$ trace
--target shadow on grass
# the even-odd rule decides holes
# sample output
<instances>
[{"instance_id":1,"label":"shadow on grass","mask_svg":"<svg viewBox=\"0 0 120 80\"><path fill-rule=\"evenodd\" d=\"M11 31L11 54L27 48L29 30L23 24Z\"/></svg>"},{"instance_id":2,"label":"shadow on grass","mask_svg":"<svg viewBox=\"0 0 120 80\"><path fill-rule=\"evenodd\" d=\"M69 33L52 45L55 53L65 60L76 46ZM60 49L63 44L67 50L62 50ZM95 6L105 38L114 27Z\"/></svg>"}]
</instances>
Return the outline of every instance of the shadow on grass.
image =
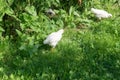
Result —
<instances>
[{"instance_id":1,"label":"shadow on grass","mask_svg":"<svg viewBox=\"0 0 120 80\"><path fill-rule=\"evenodd\" d=\"M76 53L72 53L70 53L75 51L71 49L73 48L68 49L68 53L67 54L67 50L62 52L66 52L65 55L62 54L65 54L61 52L60 50L53 53L52 54L49 50L50 47L46 47L43 45L41 46L40 46L38 51L34 53L30 54L29 55L29 50L28 52L26 51L18 51L14 53L9 54L5 54L3 57L2 61L1 62L1 67L5 68L4 69L3 74L0 76L8 75L8 76L12 74L16 75L17 76L21 76L23 75L25 79L29 79L30 76L31 79L35 79L40 80L38 79L47 80L67 80L72 76L71 71L72 73L75 68L76 70L76 65L79 65L76 63L80 63L79 61L75 59L75 57ZM74 56L74 58L71 57ZM72 55L70 54L74 54Z\"/></svg>"}]
</instances>

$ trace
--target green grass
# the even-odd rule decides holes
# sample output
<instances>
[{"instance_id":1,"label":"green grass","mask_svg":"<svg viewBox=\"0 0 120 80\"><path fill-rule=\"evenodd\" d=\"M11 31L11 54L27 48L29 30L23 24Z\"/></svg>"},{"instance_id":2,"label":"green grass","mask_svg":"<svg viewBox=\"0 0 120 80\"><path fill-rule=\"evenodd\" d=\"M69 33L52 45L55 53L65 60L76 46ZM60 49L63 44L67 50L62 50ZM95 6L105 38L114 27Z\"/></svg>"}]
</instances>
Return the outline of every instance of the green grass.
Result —
<instances>
[{"instance_id":1,"label":"green grass","mask_svg":"<svg viewBox=\"0 0 120 80\"><path fill-rule=\"evenodd\" d=\"M120 10L119 7L114 6L112 7L107 9L113 14L113 17L99 21L95 21L91 18L89 17L93 16L87 11L80 15L81 17L75 18L71 12L72 15L70 16L66 13L63 14L59 13L59 18L51 19L50 19L46 16L43 14L39 14L39 19L33 16L31 16L27 14L21 15L26 17L27 15L27 18L25 18L26 22L27 23L21 22L22 24L23 31L19 32L19 36L16 41L7 37L2 37L1 35L0 42L0 80L119 80L120 78L120 27L119 23L120 19L120 16L118 16ZM43 44L43 41L48 34L61 28L63 28L63 24L65 28L65 31L62 38L62 39L58 44L54 50L53 53L50 49L51 47ZM28 32L23 30L26 30L26 26L28 27L31 25L30 29L32 29L35 31ZM65 19L69 18L71 22L67 21L66 21L67 26L64 23ZM74 21L76 27L67 27L69 26L74 26L70 23ZM65 16L63 15L67 15L68 16L62 17L60 15ZM30 19L34 17L33 21ZM86 17L89 16L88 18Z\"/></svg>"},{"instance_id":2,"label":"green grass","mask_svg":"<svg viewBox=\"0 0 120 80\"><path fill-rule=\"evenodd\" d=\"M38 50L32 53L29 53L29 51L20 51L20 52L13 49L16 49L14 45L11 43L4 43L7 41L2 41L0 46L1 48L0 52L4 54L2 56L1 54L0 71L1 76L0 78L4 80L31 80L54 80L58 79L63 80L87 80L85 79L100 80L105 79L105 80L109 79L110 80L119 80L120 64L120 38L120 34L116 33L115 30L119 30L119 26L115 27L116 23L112 24L105 24L110 22L108 21L102 21L97 23L96 24L95 22L94 27L92 27L86 31L78 29L66 29L62 39L57 46L53 52L50 51L50 47L45 47L48 45L41 45Z\"/></svg>"}]
</instances>

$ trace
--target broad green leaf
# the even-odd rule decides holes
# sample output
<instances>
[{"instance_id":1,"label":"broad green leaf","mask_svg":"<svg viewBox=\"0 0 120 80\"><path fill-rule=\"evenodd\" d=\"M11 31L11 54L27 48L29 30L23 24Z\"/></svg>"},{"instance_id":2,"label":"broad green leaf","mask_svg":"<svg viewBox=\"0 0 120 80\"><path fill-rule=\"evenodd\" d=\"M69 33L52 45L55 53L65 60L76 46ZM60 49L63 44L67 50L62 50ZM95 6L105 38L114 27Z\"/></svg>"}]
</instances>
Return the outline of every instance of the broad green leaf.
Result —
<instances>
[{"instance_id":1,"label":"broad green leaf","mask_svg":"<svg viewBox=\"0 0 120 80\"><path fill-rule=\"evenodd\" d=\"M8 0L8 4L5 0L0 0L0 3L2 3L0 6L0 21L3 21L1 20L5 13L8 14L8 15L13 17L17 20L19 20L14 14L14 12L10 6L9 4L8 6L9 3L12 4L13 0Z\"/></svg>"},{"instance_id":2,"label":"broad green leaf","mask_svg":"<svg viewBox=\"0 0 120 80\"><path fill-rule=\"evenodd\" d=\"M0 21L2 21L2 19L4 15L5 14L0 12Z\"/></svg>"},{"instance_id":3,"label":"broad green leaf","mask_svg":"<svg viewBox=\"0 0 120 80\"><path fill-rule=\"evenodd\" d=\"M14 12L12 9L5 0L0 0L0 3L2 3L0 6L0 10L2 13L13 14Z\"/></svg>"},{"instance_id":4,"label":"broad green leaf","mask_svg":"<svg viewBox=\"0 0 120 80\"><path fill-rule=\"evenodd\" d=\"M76 16L80 17L80 16L75 10L73 14Z\"/></svg>"},{"instance_id":5,"label":"broad green leaf","mask_svg":"<svg viewBox=\"0 0 120 80\"><path fill-rule=\"evenodd\" d=\"M15 78L13 74L10 74L10 78L13 79Z\"/></svg>"},{"instance_id":6,"label":"broad green leaf","mask_svg":"<svg viewBox=\"0 0 120 80\"><path fill-rule=\"evenodd\" d=\"M7 1L10 7L13 3L15 1L13 0L7 0Z\"/></svg>"},{"instance_id":7,"label":"broad green leaf","mask_svg":"<svg viewBox=\"0 0 120 80\"><path fill-rule=\"evenodd\" d=\"M30 14L34 16L37 16L37 13L34 6L28 6L30 5L26 6L25 10Z\"/></svg>"},{"instance_id":8,"label":"broad green leaf","mask_svg":"<svg viewBox=\"0 0 120 80\"><path fill-rule=\"evenodd\" d=\"M5 9L5 13L11 16L13 16L14 12L10 7L8 7Z\"/></svg>"},{"instance_id":9,"label":"broad green leaf","mask_svg":"<svg viewBox=\"0 0 120 80\"><path fill-rule=\"evenodd\" d=\"M65 26L64 25L64 22L61 20L59 20L55 23L61 27Z\"/></svg>"},{"instance_id":10,"label":"broad green leaf","mask_svg":"<svg viewBox=\"0 0 120 80\"><path fill-rule=\"evenodd\" d=\"M60 3L60 1L58 0L55 1L58 3Z\"/></svg>"},{"instance_id":11,"label":"broad green leaf","mask_svg":"<svg viewBox=\"0 0 120 80\"><path fill-rule=\"evenodd\" d=\"M69 10L69 14L71 17L73 10L73 6L71 6Z\"/></svg>"},{"instance_id":12,"label":"broad green leaf","mask_svg":"<svg viewBox=\"0 0 120 80\"><path fill-rule=\"evenodd\" d=\"M20 23L21 28L23 31L26 27L26 25L22 23Z\"/></svg>"},{"instance_id":13,"label":"broad green leaf","mask_svg":"<svg viewBox=\"0 0 120 80\"><path fill-rule=\"evenodd\" d=\"M7 5L6 4L5 0L0 0L0 11L4 9L3 8Z\"/></svg>"},{"instance_id":14,"label":"broad green leaf","mask_svg":"<svg viewBox=\"0 0 120 80\"><path fill-rule=\"evenodd\" d=\"M19 49L20 50L26 50L26 45L24 44L20 46Z\"/></svg>"},{"instance_id":15,"label":"broad green leaf","mask_svg":"<svg viewBox=\"0 0 120 80\"><path fill-rule=\"evenodd\" d=\"M21 31L20 31L16 29L17 34L20 36L22 35Z\"/></svg>"},{"instance_id":16,"label":"broad green leaf","mask_svg":"<svg viewBox=\"0 0 120 80\"><path fill-rule=\"evenodd\" d=\"M4 32L3 31L5 30L1 27L0 26L0 31Z\"/></svg>"}]
</instances>

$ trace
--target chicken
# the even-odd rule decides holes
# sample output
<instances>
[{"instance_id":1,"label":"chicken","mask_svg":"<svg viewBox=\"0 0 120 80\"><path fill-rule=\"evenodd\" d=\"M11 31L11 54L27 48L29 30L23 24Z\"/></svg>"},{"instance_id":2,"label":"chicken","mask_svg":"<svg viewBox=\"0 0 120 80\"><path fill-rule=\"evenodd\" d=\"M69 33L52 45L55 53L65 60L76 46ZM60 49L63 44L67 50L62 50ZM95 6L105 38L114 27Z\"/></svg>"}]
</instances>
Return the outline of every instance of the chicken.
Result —
<instances>
[{"instance_id":1,"label":"chicken","mask_svg":"<svg viewBox=\"0 0 120 80\"><path fill-rule=\"evenodd\" d=\"M60 31L54 32L49 35L48 36L43 42L44 44L48 44L53 48L55 48L59 41L61 40L62 36L62 35L64 31L63 29L58 30Z\"/></svg>"},{"instance_id":2,"label":"chicken","mask_svg":"<svg viewBox=\"0 0 120 80\"><path fill-rule=\"evenodd\" d=\"M103 10L102 10L91 8L91 12L95 14L95 16L99 19L112 17L112 14L109 13Z\"/></svg>"},{"instance_id":3,"label":"chicken","mask_svg":"<svg viewBox=\"0 0 120 80\"><path fill-rule=\"evenodd\" d=\"M55 13L52 9L48 9L46 12L46 13L51 19L54 15L55 17Z\"/></svg>"}]
</instances>

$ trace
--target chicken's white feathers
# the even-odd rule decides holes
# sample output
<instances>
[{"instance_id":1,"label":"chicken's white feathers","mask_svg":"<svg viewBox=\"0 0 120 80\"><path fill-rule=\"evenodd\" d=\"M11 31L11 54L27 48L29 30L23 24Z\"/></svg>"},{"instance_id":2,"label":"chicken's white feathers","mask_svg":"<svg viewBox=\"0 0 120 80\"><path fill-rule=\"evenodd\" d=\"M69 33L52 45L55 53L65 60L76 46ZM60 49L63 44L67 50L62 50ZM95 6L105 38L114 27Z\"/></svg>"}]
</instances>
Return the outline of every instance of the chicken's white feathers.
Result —
<instances>
[{"instance_id":1,"label":"chicken's white feathers","mask_svg":"<svg viewBox=\"0 0 120 80\"><path fill-rule=\"evenodd\" d=\"M96 17L100 19L103 18L107 18L112 17L112 14L111 14L106 11L97 9L91 8L91 12L95 14Z\"/></svg>"},{"instance_id":2,"label":"chicken's white feathers","mask_svg":"<svg viewBox=\"0 0 120 80\"><path fill-rule=\"evenodd\" d=\"M54 32L49 35L48 36L43 42L44 44L48 44L54 48L61 39L62 37L62 35L64 31L62 28L61 30L60 30L56 32Z\"/></svg>"}]
</instances>

